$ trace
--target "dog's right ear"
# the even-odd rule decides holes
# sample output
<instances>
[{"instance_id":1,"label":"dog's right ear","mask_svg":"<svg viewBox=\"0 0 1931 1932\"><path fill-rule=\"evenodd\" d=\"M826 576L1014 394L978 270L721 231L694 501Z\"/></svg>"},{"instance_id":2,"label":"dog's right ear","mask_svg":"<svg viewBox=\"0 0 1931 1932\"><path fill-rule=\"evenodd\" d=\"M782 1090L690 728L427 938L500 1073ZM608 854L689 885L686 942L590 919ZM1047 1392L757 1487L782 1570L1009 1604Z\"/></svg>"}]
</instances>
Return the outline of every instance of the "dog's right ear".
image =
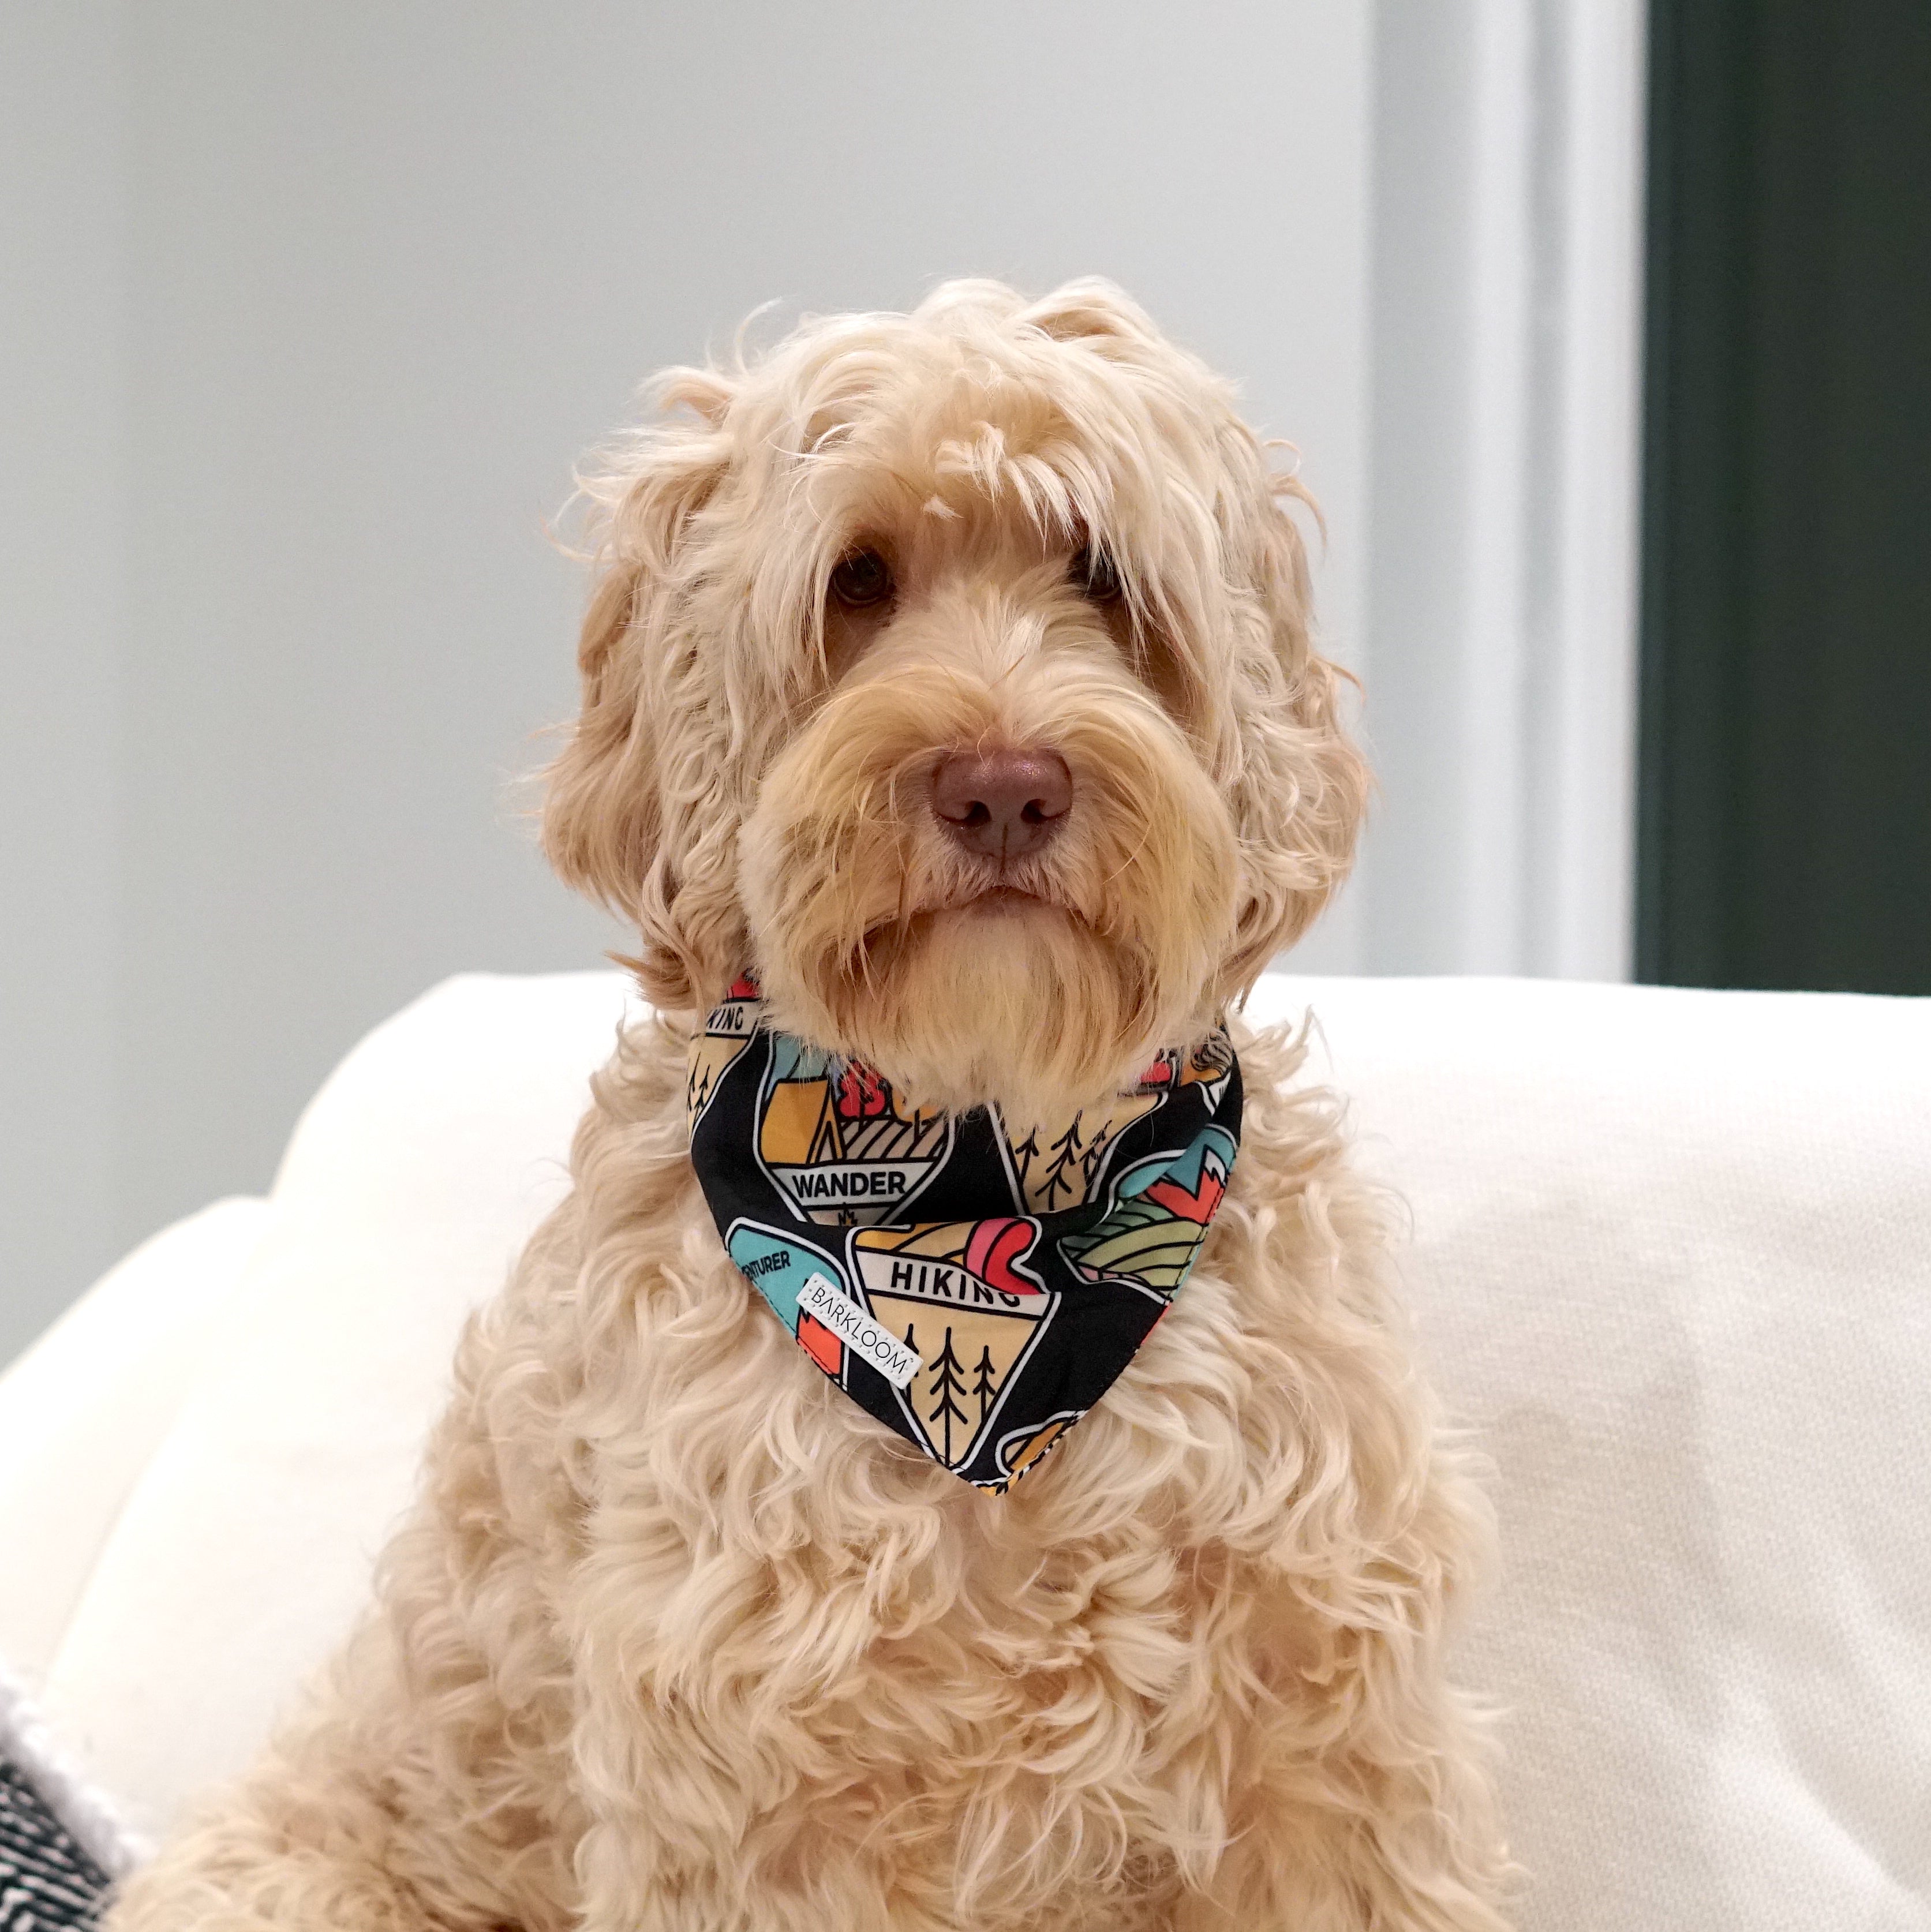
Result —
<instances>
[{"instance_id":1,"label":"dog's right ear","mask_svg":"<svg viewBox=\"0 0 1931 1932\"><path fill-rule=\"evenodd\" d=\"M660 773L668 686L674 680L680 605L687 585L689 527L729 468L729 442L720 424L732 392L727 379L711 370L669 371L653 389L659 408L690 412L659 421L581 486L597 511L596 579L579 640L581 709L567 744L548 772L542 838L549 861L563 880L639 928L643 950L635 964L647 995L665 1006L689 1004L711 966L680 913L677 854L669 848Z\"/></svg>"}]
</instances>

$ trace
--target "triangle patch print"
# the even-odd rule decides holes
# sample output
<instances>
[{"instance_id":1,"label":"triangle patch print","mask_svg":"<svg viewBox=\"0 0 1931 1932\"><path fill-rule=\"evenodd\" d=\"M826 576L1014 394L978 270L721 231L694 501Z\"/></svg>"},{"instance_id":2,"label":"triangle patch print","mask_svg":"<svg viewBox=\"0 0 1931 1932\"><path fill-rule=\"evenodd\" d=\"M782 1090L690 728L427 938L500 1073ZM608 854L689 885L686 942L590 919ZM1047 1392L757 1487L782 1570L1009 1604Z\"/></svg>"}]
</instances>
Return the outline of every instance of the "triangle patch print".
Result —
<instances>
[{"instance_id":1,"label":"triangle patch print","mask_svg":"<svg viewBox=\"0 0 1931 1932\"><path fill-rule=\"evenodd\" d=\"M1021 1256L1038 1238L1038 1224L1029 1220L1005 1219L916 1226L905 1230L869 1228L854 1234L851 1246L862 1298L874 1317L920 1357L923 1366L900 1395L901 1404L927 1453L954 1471L966 1468L1000 1412L1001 1400L1022 1360L1057 1310L1059 1297L1015 1271Z\"/></svg>"}]
</instances>

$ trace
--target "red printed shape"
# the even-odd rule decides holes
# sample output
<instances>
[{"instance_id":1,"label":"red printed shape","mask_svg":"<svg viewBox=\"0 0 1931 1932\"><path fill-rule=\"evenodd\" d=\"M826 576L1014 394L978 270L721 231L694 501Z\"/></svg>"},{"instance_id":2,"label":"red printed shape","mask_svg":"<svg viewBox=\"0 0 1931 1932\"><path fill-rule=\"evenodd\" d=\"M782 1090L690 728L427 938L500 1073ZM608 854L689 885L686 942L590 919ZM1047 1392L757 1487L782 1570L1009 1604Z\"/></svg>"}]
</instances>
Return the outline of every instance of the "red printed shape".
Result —
<instances>
[{"instance_id":1,"label":"red printed shape","mask_svg":"<svg viewBox=\"0 0 1931 1932\"><path fill-rule=\"evenodd\" d=\"M884 1083L876 1073L854 1063L848 1065L840 1078L837 1090L836 1110L841 1119L856 1120L878 1118L887 1111L888 1102Z\"/></svg>"},{"instance_id":2,"label":"red printed shape","mask_svg":"<svg viewBox=\"0 0 1931 1932\"><path fill-rule=\"evenodd\" d=\"M1003 1217L975 1222L966 1244L965 1256L966 1268L996 1289L1011 1294L1035 1294L1044 1292L1039 1284L1016 1273L1016 1266L1030 1250L1038 1233L1037 1224L1027 1218Z\"/></svg>"},{"instance_id":3,"label":"red printed shape","mask_svg":"<svg viewBox=\"0 0 1931 1932\"><path fill-rule=\"evenodd\" d=\"M1144 1197L1176 1216L1204 1226L1211 1221L1224 1196L1226 1181L1224 1175L1204 1163L1198 1192L1191 1192L1172 1178L1162 1179L1145 1189Z\"/></svg>"},{"instance_id":4,"label":"red printed shape","mask_svg":"<svg viewBox=\"0 0 1931 1932\"><path fill-rule=\"evenodd\" d=\"M842 1370L843 1346L837 1336L813 1317L800 1311L796 1339L824 1372L835 1377Z\"/></svg>"}]
</instances>

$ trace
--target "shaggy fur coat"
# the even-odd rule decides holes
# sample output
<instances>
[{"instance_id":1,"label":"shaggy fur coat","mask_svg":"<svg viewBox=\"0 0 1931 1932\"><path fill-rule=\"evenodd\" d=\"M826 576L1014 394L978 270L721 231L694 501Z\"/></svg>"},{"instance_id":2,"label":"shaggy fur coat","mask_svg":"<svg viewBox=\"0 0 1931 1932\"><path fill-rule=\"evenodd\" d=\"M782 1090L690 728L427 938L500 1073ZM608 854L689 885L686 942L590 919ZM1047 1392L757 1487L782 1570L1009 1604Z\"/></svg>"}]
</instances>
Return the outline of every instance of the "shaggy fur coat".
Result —
<instances>
[{"instance_id":1,"label":"shaggy fur coat","mask_svg":"<svg viewBox=\"0 0 1931 1932\"><path fill-rule=\"evenodd\" d=\"M1482 1556L1487 1520L1465 1452L1441 1433L1389 1289L1387 1208L1350 1172L1336 1100L1300 1078L1301 1042L1235 1028L1248 1102L1233 1183L1191 1280L1110 1393L1040 1468L1002 1497L975 1491L868 1416L815 1369L725 1256L689 1163L684 1060L695 1016L749 964L786 1028L882 1069L902 1090L1038 1120L1115 1087L1161 1043L1193 1038L1311 919L1347 865L1363 782L1335 713L1334 671L1311 648L1300 538L1228 392L1104 284L1077 284L1037 304L981 283L946 288L914 315L811 323L761 361L668 378L665 417L593 478L600 578L584 636L584 713L554 778L547 837L559 868L633 922L639 978L660 1010L625 1035L575 1142L572 1192L464 1335L414 1510L382 1558L374 1606L331 1670L258 1765L125 1889L109 1932L1494 1932L1504 1867L1476 1712L1443 1675L1450 1612ZM1075 787L1066 830L1023 862L964 852L924 802L935 752L993 741L1053 746Z\"/></svg>"}]
</instances>

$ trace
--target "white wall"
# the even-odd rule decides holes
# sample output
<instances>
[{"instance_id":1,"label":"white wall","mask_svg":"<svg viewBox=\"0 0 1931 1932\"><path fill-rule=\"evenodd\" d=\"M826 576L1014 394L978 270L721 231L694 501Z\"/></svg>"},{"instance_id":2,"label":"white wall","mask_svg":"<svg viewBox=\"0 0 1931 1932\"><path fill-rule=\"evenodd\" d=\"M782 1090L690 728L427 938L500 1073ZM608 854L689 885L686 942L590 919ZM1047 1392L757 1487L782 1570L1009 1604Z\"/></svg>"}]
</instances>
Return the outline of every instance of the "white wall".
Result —
<instances>
[{"instance_id":1,"label":"white wall","mask_svg":"<svg viewBox=\"0 0 1931 1932\"><path fill-rule=\"evenodd\" d=\"M707 5L700 0L313 0L263 8L230 0L66 0L0 10L0 1360L131 1242L218 1192L263 1188L299 1106L355 1036L448 971L590 965L617 936L547 878L512 790L571 705L577 578L543 537L578 452L621 422L645 373L723 340L750 309L905 305L944 275L991 272L1036 289L1080 272L1110 274L1245 388L1255 420L1298 443L1332 534L1317 580L1327 646L1366 676L1365 729L1382 784L1359 877L1299 955L1311 970L1623 975L1629 970L1641 0L1252 0Z\"/></svg>"},{"instance_id":2,"label":"white wall","mask_svg":"<svg viewBox=\"0 0 1931 1932\"><path fill-rule=\"evenodd\" d=\"M116 8L77 0L68 5L0 7L0 1362L113 1255L120 1240L114 1166L119 1090L114 1018L119 973L119 684L122 645L126 418L119 352L126 291L121 48Z\"/></svg>"},{"instance_id":3,"label":"white wall","mask_svg":"<svg viewBox=\"0 0 1931 1932\"><path fill-rule=\"evenodd\" d=\"M903 306L944 275L991 272L1037 288L1079 272L1116 276L1174 333L1244 382L1254 418L1298 442L1334 533L1320 585L1330 646L1359 664L1368 526L1373 11L1317 0L807 7L517 2L65 4L2 9L7 331L0 357L8 448L4 599L5 902L0 1359L126 1244L218 1192L264 1187L298 1106L359 1032L449 970L593 964L611 935L548 880L505 796L542 754L531 734L569 710L577 582L541 533L580 449L621 420L639 377L721 340L752 306ZM1362 963L1361 914L1347 905L1309 945L1313 964Z\"/></svg>"}]
</instances>

